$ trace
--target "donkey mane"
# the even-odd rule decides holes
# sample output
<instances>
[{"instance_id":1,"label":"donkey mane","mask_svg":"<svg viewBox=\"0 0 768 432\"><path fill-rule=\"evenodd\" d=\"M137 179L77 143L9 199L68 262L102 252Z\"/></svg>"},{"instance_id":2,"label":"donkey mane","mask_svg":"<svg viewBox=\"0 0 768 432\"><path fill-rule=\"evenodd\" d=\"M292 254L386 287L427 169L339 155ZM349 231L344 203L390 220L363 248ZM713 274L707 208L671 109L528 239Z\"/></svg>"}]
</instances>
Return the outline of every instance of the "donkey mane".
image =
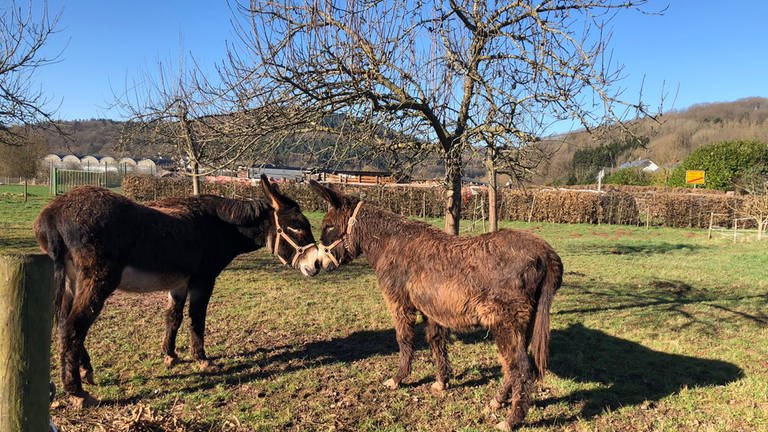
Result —
<instances>
[{"instance_id":1,"label":"donkey mane","mask_svg":"<svg viewBox=\"0 0 768 432\"><path fill-rule=\"evenodd\" d=\"M266 200L259 198L252 200L243 200L233 199L212 195L200 195L196 197L171 197L147 203L148 207L159 209L181 209L190 216L215 215L223 220L238 226L253 224L261 218L265 212L272 210L271 206Z\"/></svg>"}]
</instances>

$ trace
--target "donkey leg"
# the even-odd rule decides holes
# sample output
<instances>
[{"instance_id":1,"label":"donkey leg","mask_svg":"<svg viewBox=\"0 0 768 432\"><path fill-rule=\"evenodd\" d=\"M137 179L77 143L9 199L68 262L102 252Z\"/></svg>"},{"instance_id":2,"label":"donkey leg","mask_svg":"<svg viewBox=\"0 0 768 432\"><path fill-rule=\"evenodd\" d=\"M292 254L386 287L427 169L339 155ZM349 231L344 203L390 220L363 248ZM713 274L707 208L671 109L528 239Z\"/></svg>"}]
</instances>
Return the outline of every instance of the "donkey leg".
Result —
<instances>
[{"instance_id":1,"label":"donkey leg","mask_svg":"<svg viewBox=\"0 0 768 432\"><path fill-rule=\"evenodd\" d=\"M437 370L436 381L431 387L433 392L440 394L447 388L449 379L451 374L451 368L448 358L447 347L448 331L445 327L441 326L432 320L428 319L426 330L426 340L430 347L433 361Z\"/></svg>"},{"instance_id":2,"label":"donkey leg","mask_svg":"<svg viewBox=\"0 0 768 432\"><path fill-rule=\"evenodd\" d=\"M91 385L95 385L93 373L93 369L90 357L87 350L84 345L80 354L80 365L79 369L81 380L84 383Z\"/></svg>"},{"instance_id":3,"label":"donkey leg","mask_svg":"<svg viewBox=\"0 0 768 432\"><path fill-rule=\"evenodd\" d=\"M399 347L399 367L396 375L383 383L391 389L396 389L405 377L409 376L411 369L411 364L414 352L415 325L416 311L413 306L399 303L387 299L388 304L395 328L397 342Z\"/></svg>"},{"instance_id":4,"label":"donkey leg","mask_svg":"<svg viewBox=\"0 0 768 432\"><path fill-rule=\"evenodd\" d=\"M66 282L67 286L66 286L62 295L59 320L59 335L61 335L63 326L72 309L74 298L73 294L76 286L76 280L67 276ZM79 374L82 382L91 385L95 384L93 376L93 369L87 349L83 345L83 349L79 355L80 362L79 369Z\"/></svg>"},{"instance_id":5,"label":"donkey leg","mask_svg":"<svg viewBox=\"0 0 768 432\"><path fill-rule=\"evenodd\" d=\"M218 367L208 359L205 353L204 344L205 323L207 311L207 307L211 296L214 284L214 280L190 280L189 287L189 294L190 300L188 309L188 313L190 318L190 348L193 359L198 361L200 368L205 372L214 372L218 371Z\"/></svg>"},{"instance_id":6,"label":"donkey leg","mask_svg":"<svg viewBox=\"0 0 768 432\"><path fill-rule=\"evenodd\" d=\"M119 274L110 270L105 266L100 270L86 272L81 271L77 281L76 289L70 311L65 321L60 327L60 354L62 379L64 390L73 396L75 405L79 407L85 407L94 405L98 402L83 390L81 378L81 366L92 374L90 360L84 345L86 337L90 327L98 316L107 298L115 288L119 280Z\"/></svg>"},{"instance_id":7,"label":"donkey leg","mask_svg":"<svg viewBox=\"0 0 768 432\"><path fill-rule=\"evenodd\" d=\"M164 363L169 367L174 365L179 361L176 352L176 339L179 328L183 319L183 310L187 297L187 287L169 291L169 299L168 306L166 310L166 330L164 340L162 346L163 353L165 354Z\"/></svg>"},{"instance_id":8,"label":"donkey leg","mask_svg":"<svg viewBox=\"0 0 768 432\"><path fill-rule=\"evenodd\" d=\"M523 332L507 328L503 328L494 331L494 336L498 347L501 365L504 376L502 386L491 403L491 407L499 407L511 399L511 406L509 414L504 421L496 425L497 429L504 430L510 430L521 422L525 417L531 404L531 395L534 376L526 349L524 336Z\"/></svg>"}]
</instances>

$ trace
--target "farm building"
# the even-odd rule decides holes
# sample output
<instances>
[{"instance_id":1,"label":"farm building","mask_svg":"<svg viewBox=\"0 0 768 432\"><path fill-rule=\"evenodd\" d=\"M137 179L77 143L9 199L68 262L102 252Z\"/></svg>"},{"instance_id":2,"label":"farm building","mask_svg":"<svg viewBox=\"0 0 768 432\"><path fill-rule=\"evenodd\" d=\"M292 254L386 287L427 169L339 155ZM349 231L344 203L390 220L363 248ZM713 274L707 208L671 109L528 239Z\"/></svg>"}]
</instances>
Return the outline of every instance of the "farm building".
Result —
<instances>
[{"instance_id":1,"label":"farm building","mask_svg":"<svg viewBox=\"0 0 768 432\"><path fill-rule=\"evenodd\" d=\"M634 161L622 163L619 167L619 169L631 168L635 168L639 169L644 172L653 173L659 170L661 168L652 161L648 159L639 159Z\"/></svg>"},{"instance_id":2,"label":"farm building","mask_svg":"<svg viewBox=\"0 0 768 432\"><path fill-rule=\"evenodd\" d=\"M289 181L300 182L304 180L309 172L300 168L290 167L278 167L269 164L248 169L248 177L252 179L258 179L262 174L267 176L268 178L280 181Z\"/></svg>"},{"instance_id":3,"label":"farm building","mask_svg":"<svg viewBox=\"0 0 768 432\"><path fill-rule=\"evenodd\" d=\"M387 172L367 171L339 170L314 170L312 178L322 182L335 183L371 184L385 184L396 183L391 173Z\"/></svg>"},{"instance_id":4,"label":"farm building","mask_svg":"<svg viewBox=\"0 0 768 432\"><path fill-rule=\"evenodd\" d=\"M248 170L248 176L252 179L256 179L263 174L272 179L279 181L286 181L301 182L311 178L321 182L336 183L369 184L382 184L395 183L390 172L342 170L312 169L306 169L291 167L278 167L271 165L262 165L264 166L253 167Z\"/></svg>"}]
</instances>

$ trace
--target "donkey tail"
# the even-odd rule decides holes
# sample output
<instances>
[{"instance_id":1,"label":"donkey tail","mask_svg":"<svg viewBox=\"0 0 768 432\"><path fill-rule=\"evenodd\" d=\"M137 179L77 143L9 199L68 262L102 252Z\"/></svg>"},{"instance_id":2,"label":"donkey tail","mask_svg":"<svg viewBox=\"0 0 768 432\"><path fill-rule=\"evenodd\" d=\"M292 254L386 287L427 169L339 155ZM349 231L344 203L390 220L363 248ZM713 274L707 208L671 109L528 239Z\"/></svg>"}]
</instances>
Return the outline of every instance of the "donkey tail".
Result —
<instances>
[{"instance_id":1,"label":"donkey tail","mask_svg":"<svg viewBox=\"0 0 768 432\"><path fill-rule=\"evenodd\" d=\"M44 210L34 223L34 229L37 241L41 249L52 259L54 272L53 276L54 292L54 321L61 324L66 318L69 312L71 301L66 301L66 306L62 307L65 296L70 295L66 290L66 262L67 248L63 238L57 228L52 216Z\"/></svg>"},{"instance_id":2,"label":"donkey tail","mask_svg":"<svg viewBox=\"0 0 768 432\"><path fill-rule=\"evenodd\" d=\"M560 257L552 250L545 264L545 269L546 273L540 284L536 311L530 343L531 352L536 366L537 374L537 378L542 378L546 372L549 354L550 324L550 308L555 294L562 282L563 268Z\"/></svg>"}]
</instances>

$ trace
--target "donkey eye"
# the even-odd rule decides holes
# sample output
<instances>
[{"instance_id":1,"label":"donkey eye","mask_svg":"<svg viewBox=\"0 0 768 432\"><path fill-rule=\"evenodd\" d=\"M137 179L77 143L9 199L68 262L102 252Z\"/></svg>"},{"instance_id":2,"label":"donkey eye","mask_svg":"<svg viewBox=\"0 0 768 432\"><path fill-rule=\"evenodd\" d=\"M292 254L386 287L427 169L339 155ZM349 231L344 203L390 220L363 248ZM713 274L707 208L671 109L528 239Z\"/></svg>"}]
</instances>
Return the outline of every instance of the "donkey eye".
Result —
<instances>
[{"instance_id":1,"label":"donkey eye","mask_svg":"<svg viewBox=\"0 0 768 432\"><path fill-rule=\"evenodd\" d=\"M325 231L328 232L334 231L335 230L335 226L327 226L329 227L325 227Z\"/></svg>"}]
</instances>

